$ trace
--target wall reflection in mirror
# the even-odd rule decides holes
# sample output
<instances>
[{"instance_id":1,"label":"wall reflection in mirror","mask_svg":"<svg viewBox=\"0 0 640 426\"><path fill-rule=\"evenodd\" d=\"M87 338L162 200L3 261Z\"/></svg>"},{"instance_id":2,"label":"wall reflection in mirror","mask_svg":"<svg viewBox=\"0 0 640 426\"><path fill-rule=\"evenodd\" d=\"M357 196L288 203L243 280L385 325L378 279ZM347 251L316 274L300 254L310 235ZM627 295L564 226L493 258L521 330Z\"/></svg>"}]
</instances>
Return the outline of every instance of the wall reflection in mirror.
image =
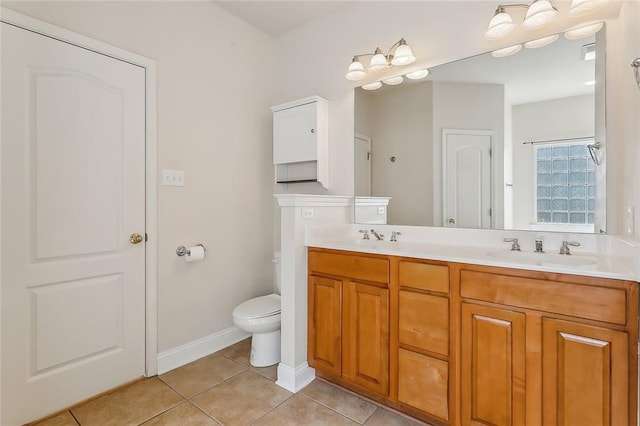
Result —
<instances>
[{"instance_id":1,"label":"wall reflection in mirror","mask_svg":"<svg viewBox=\"0 0 640 426\"><path fill-rule=\"evenodd\" d=\"M360 223L384 223L400 225L533 230L572 232L606 232L605 190L604 67L604 29L597 34L587 39L569 40L561 37L553 44L538 49L524 49L516 55L499 58L484 54L431 68L426 78L372 91L355 88L355 222Z\"/></svg>"}]
</instances>

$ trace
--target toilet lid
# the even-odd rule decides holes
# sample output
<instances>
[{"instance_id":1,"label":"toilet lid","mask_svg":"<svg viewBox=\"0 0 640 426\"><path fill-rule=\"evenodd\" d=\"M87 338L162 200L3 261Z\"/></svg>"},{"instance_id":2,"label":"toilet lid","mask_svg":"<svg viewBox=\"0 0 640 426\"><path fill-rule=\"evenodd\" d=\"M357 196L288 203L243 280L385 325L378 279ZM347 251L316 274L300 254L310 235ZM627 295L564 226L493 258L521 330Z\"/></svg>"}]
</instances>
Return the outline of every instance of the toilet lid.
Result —
<instances>
[{"instance_id":1,"label":"toilet lid","mask_svg":"<svg viewBox=\"0 0 640 426\"><path fill-rule=\"evenodd\" d=\"M281 306L280 295L274 294L270 294L270 295L258 297L251 299L242 303L235 308L233 312L233 316L247 319L265 317L277 314L279 314L281 310Z\"/></svg>"}]
</instances>

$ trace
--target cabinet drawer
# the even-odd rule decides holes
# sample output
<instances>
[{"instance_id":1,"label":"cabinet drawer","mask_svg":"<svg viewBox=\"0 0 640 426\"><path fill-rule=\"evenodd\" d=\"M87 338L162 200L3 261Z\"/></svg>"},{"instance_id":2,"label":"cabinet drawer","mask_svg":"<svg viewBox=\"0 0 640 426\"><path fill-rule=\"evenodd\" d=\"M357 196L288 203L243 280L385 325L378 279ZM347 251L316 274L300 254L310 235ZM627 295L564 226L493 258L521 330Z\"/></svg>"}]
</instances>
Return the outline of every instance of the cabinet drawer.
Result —
<instances>
[{"instance_id":1,"label":"cabinet drawer","mask_svg":"<svg viewBox=\"0 0 640 426\"><path fill-rule=\"evenodd\" d=\"M436 296L401 290L399 294L399 343L408 345L447 356L449 352L449 301L447 297Z\"/></svg>"},{"instance_id":2,"label":"cabinet drawer","mask_svg":"<svg viewBox=\"0 0 640 426\"><path fill-rule=\"evenodd\" d=\"M504 275L476 271L462 270L461 275L461 294L463 298L467 298L532 309L616 324L625 325L627 321L626 294L625 289L594 286Z\"/></svg>"},{"instance_id":3,"label":"cabinet drawer","mask_svg":"<svg viewBox=\"0 0 640 426\"><path fill-rule=\"evenodd\" d=\"M388 259L338 253L314 251L309 251L308 256L308 267L310 271L351 278L359 280L388 284L389 280L389 263Z\"/></svg>"},{"instance_id":4,"label":"cabinet drawer","mask_svg":"<svg viewBox=\"0 0 640 426\"><path fill-rule=\"evenodd\" d=\"M413 407L444 420L448 420L448 363L444 361L406 350L400 348L398 362L398 401L409 406Z\"/></svg>"},{"instance_id":5,"label":"cabinet drawer","mask_svg":"<svg viewBox=\"0 0 640 426\"><path fill-rule=\"evenodd\" d=\"M401 286L409 287L440 292L449 293L449 271L447 266L407 261L399 261L399 282Z\"/></svg>"}]
</instances>

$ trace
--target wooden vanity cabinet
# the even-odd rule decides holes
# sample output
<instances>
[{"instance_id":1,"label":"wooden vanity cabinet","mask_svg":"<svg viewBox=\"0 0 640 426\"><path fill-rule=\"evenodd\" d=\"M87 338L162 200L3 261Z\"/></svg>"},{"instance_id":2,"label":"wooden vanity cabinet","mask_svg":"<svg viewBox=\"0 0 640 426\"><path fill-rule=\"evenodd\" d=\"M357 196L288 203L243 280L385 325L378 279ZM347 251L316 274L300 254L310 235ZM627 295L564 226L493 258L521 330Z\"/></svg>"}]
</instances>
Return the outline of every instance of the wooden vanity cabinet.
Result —
<instances>
[{"instance_id":1,"label":"wooden vanity cabinet","mask_svg":"<svg viewBox=\"0 0 640 426\"><path fill-rule=\"evenodd\" d=\"M635 425L637 421L638 373L638 283L629 281L349 252L309 248L309 363L323 377L362 393L394 408L438 425L590 425Z\"/></svg>"},{"instance_id":2,"label":"wooden vanity cabinet","mask_svg":"<svg viewBox=\"0 0 640 426\"><path fill-rule=\"evenodd\" d=\"M308 317L308 361L321 375L384 397L389 396L389 259L384 256L371 256L344 252L310 249L308 253L309 274Z\"/></svg>"},{"instance_id":3,"label":"wooden vanity cabinet","mask_svg":"<svg viewBox=\"0 0 640 426\"><path fill-rule=\"evenodd\" d=\"M459 281L461 300L460 376L461 425L636 425L638 310L638 284L626 281L468 265L455 265L455 281Z\"/></svg>"}]
</instances>

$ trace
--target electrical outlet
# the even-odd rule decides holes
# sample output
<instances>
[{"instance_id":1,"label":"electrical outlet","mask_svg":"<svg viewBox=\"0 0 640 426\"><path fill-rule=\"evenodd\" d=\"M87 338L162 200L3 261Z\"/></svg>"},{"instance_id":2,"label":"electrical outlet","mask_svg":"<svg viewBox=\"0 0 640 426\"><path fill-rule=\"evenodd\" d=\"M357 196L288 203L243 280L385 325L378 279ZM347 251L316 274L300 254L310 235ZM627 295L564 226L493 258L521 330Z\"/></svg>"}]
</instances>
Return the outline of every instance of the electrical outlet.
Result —
<instances>
[{"instance_id":1,"label":"electrical outlet","mask_svg":"<svg viewBox=\"0 0 640 426\"><path fill-rule=\"evenodd\" d=\"M634 233L634 220L635 216L634 211L635 210L634 206L628 206L627 209L627 234L629 235L633 235Z\"/></svg>"},{"instance_id":2,"label":"electrical outlet","mask_svg":"<svg viewBox=\"0 0 640 426\"><path fill-rule=\"evenodd\" d=\"M312 207L304 207L301 212L303 220L304 219L313 219L314 215L314 211Z\"/></svg>"},{"instance_id":3,"label":"electrical outlet","mask_svg":"<svg viewBox=\"0 0 640 426\"><path fill-rule=\"evenodd\" d=\"M184 186L184 170L179 170L163 169L162 174L162 186Z\"/></svg>"},{"instance_id":4,"label":"electrical outlet","mask_svg":"<svg viewBox=\"0 0 640 426\"><path fill-rule=\"evenodd\" d=\"M378 206L377 211L378 214L381 215L385 214L385 207L383 206Z\"/></svg>"}]
</instances>

